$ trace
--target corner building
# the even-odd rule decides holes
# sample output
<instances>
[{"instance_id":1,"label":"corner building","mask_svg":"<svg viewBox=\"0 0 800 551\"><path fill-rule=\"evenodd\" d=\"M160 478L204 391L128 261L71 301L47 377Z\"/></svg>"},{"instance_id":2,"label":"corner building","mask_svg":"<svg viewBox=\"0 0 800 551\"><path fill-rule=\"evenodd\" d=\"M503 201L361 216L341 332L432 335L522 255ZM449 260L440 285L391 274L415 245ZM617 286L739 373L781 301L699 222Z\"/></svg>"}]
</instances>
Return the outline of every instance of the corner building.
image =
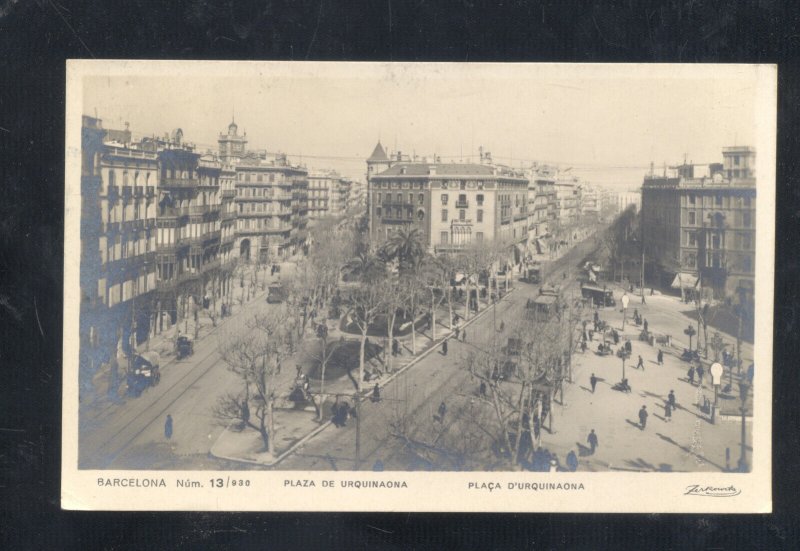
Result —
<instances>
[{"instance_id":1,"label":"corner building","mask_svg":"<svg viewBox=\"0 0 800 551\"><path fill-rule=\"evenodd\" d=\"M369 177L369 210L371 238L380 244L401 228L416 227L422 231L427 247L434 252L453 252L475 242L498 240L515 245L515 257L523 254L528 234L528 180L520 173L506 167L493 165L450 163L400 163L393 164L387 169L377 173L373 170Z\"/></svg>"},{"instance_id":2,"label":"corner building","mask_svg":"<svg viewBox=\"0 0 800 551\"><path fill-rule=\"evenodd\" d=\"M754 291L756 227L756 200L755 149L751 147L727 147L722 150L723 162L706 165L685 164L673 167L660 177L652 174L645 177L642 187L641 212L646 258L653 264L656 277L660 277L662 285L669 285L677 273L686 273L699 278L702 286L712 288L717 298L738 297L743 301L752 300Z\"/></svg>"}]
</instances>

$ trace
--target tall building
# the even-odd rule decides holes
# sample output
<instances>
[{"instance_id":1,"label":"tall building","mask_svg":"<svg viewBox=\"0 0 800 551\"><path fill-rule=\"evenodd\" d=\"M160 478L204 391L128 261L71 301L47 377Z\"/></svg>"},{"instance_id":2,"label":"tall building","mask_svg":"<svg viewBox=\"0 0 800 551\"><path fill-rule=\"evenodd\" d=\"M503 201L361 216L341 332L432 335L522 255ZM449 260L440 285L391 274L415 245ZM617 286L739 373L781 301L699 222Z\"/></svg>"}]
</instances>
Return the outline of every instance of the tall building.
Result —
<instances>
[{"instance_id":1,"label":"tall building","mask_svg":"<svg viewBox=\"0 0 800 551\"><path fill-rule=\"evenodd\" d=\"M667 286L677 273L685 273L700 279L701 286L712 288L718 298L738 295L745 300L751 300L754 287L756 228L755 212L756 200L755 149L750 147L727 147L722 150L723 162L710 165L684 164L672 167L662 175L649 174L645 177L642 187L641 223L643 228L645 253Z\"/></svg>"},{"instance_id":2,"label":"tall building","mask_svg":"<svg viewBox=\"0 0 800 551\"><path fill-rule=\"evenodd\" d=\"M373 172L369 179L369 214L372 239L377 243L383 242L400 228L415 227L420 229L429 248L437 252L447 252L460 249L473 242L498 240L517 245L517 254L524 252L528 231L528 180L519 172L506 167L482 164L399 162L377 174Z\"/></svg>"},{"instance_id":3,"label":"tall building","mask_svg":"<svg viewBox=\"0 0 800 551\"><path fill-rule=\"evenodd\" d=\"M248 154L236 165L237 245L240 259L246 262L252 261L265 262L291 254L293 249L305 236L308 213L308 193L307 170L288 162L285 155L252 155Z\"/></svg>"},{"instance_id":4,"label":"tall building","mask_svg":"<svg viewBox=\"0 0 800 551\"><path fill-rule=\"evenodd\" d=\"M153 292L156 288L156 205L159 187L158 158L155 153L142 149L139 144L130 144L130 130L107 132L100 119L84 116L82 122L81 233L81 310L80 333L82 381L84 385L101 363L107 362L121 353L127 354L139 344L147 340L153 326Z\"/></svg>"},{"instance_id":5,"label":"tall building","mask_svg":"<svg viewBox=\"0 0 800 551\"><path fill-rule=\"evenodd\" d=\"M225 164L235 164L247 153L247 142L246 133L240 136L238 133L238 127L233 119L225 134L221 133L218 138L219 156L221 162Z\"/></svg>"},{"instance_id":6,"label":"tall building","mask_svg":"<svg viewBox=\"0 0 800 551\"><path fill-rule=\"evenodd\" d=\"M183 143L183 132L179 128L170 135L170 142L156 144L159 162L160 199L158 205L157 275L159 297L157 309L168 314L172 323L191 314L191 303L199 304L203 296L210 292L214 299L222 293L222 279L220 275L222 246L221 237L221 217L222 199L220 190L222 166L218 158L210 154L202 155L196 152L194 145ZM163 328L163 316L159 314L159 331Z\"/></svg>"}]
</instances>

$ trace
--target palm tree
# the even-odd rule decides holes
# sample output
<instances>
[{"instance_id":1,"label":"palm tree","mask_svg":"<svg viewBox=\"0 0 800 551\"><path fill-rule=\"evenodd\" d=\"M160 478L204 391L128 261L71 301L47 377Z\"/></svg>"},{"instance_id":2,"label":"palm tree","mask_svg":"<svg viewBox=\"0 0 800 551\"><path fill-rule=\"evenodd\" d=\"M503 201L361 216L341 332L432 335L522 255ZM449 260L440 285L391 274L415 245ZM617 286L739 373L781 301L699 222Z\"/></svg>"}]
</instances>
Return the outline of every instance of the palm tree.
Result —
<instances>
[{"instance_id":1,"label":"palm tree","mask_svg":"<svg viewBox=\"0 0 800 551\"><path fill-rule=\"evenodd\" d=\"M378 280L385 272L385 265L375 256L365 252L360 252L358 256L350 260L343 268L343 273L363 283L372 283Z\"/></svg>"},{"instance_id":2,"label":"palm tree","mask_svg":"<svg viewBox=\"0 0 800 551\"><path fill-rule=\"evenodd\" d=\"M390 238L384 245L382 249L388 259L396 259L399 263L399 268L401 272L412 270L417 265L419 261L425 254L425 247L423 243L423 235L419 228L412 228L408 229L401 229Z\"/></svg>"}]
</instances>

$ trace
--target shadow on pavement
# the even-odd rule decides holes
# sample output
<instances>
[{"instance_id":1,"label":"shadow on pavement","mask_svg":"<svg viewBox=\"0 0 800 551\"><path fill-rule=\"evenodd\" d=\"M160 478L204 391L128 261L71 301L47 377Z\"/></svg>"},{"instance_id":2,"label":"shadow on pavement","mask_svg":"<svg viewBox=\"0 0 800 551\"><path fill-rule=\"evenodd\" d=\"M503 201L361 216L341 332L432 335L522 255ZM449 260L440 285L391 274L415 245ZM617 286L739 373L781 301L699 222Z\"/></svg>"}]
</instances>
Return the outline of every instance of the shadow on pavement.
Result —
<instances>
[{"instance_id":1,"label":"shadow on pavement","mask_svg":"<svg viewBox=\"0 0 800 551\"><path fill-rule=\"evenodd\" d=\"M725 472L726 470L724 467L707 459L705 456L697 454L685 446L680 444L675 441L670 437L657 432L656 435L660 438L666 442L671 444L677 447L686 453L695 457L717 468L721 471Z\"/></svg>"}]
</instances>

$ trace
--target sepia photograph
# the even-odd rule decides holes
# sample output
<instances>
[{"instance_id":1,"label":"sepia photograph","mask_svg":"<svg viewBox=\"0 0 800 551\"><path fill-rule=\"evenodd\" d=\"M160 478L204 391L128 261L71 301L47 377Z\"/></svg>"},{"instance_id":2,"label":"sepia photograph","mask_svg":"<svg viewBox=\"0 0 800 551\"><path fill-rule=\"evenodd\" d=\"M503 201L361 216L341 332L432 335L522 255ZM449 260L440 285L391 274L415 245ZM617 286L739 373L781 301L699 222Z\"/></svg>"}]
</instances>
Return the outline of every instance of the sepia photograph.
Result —
<instances>
[{"instance_id":1,"label":"sepia photograph","mask_svg":"<svg viewBox=\"0 0 800 551\"><path fill-rule=\"evenodd\" d=\"M633 65L100 61L68 62L67 106L62 507L80 509L324 510L346 500L345 510L530 511L544 510L765 512L770 510L776 68L764 65Z\"/></svg>"}]
</instances>

